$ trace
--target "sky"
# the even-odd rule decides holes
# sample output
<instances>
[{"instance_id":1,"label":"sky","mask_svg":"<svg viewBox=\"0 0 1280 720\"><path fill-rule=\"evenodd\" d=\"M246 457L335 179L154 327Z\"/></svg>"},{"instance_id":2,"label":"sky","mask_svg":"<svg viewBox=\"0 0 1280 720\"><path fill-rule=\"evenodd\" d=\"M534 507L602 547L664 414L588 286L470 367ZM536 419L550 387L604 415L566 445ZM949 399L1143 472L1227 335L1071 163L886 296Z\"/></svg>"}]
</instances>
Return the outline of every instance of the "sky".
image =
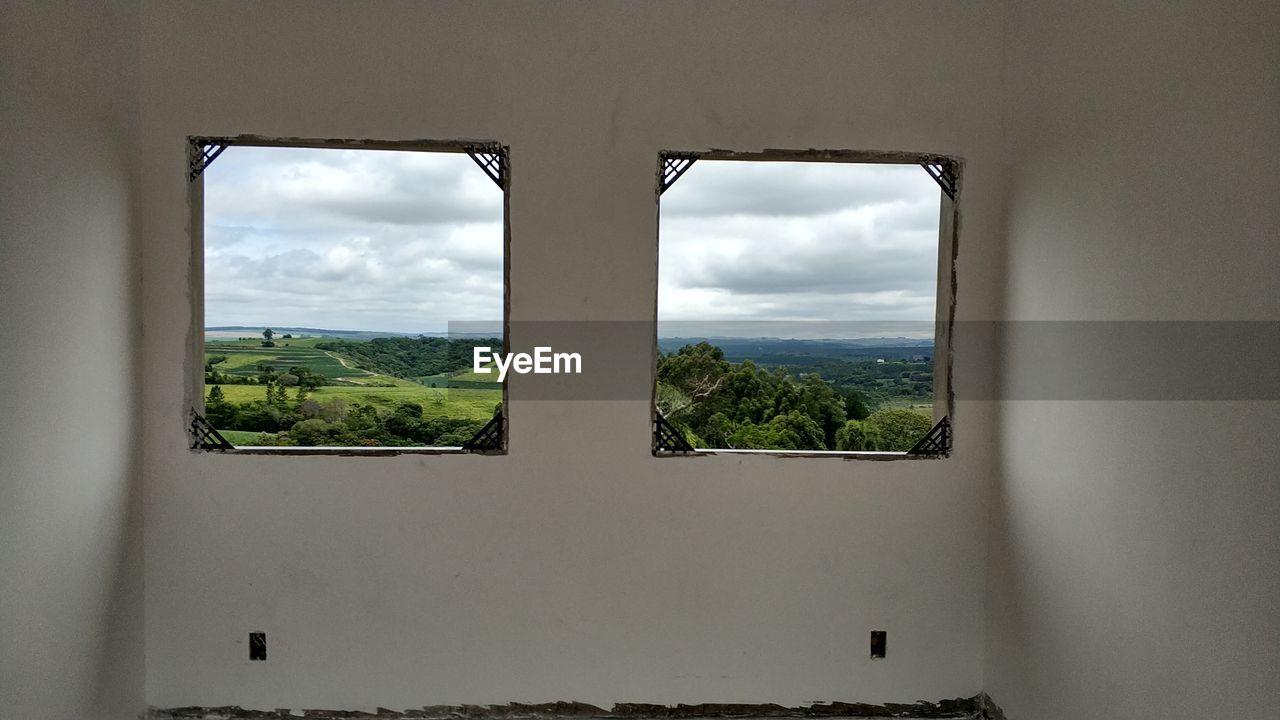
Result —
<instances>
[{"instance_id":1,"label":"sky","mask_svg":"<svg viewBox=\"0 0 1280 720\"><path fill-rule=\"evenodd\" d=\"M940 189L919 165L898 165L798 162L792 163L699 160L661 196L658 317L660 334L802 337L932 336L935 313Z\"/></svg>"},{"instance_id":2,"label":"sky","mask_svg":"<svg viewBox=\"0 0 1280 720\"><path fill-rule=\"evenodd\" d=\"M298 327L415 333L448 331L449 322L502 320L502 192L466 154L231 146L204 173L206 326ZM932 335L937 271L939 188L919 165L698 161L663 195L660 204L659 334L686 336L868 337Z\"/></svg>"},{"instance_id":3,"label":"sky","mask_svg":"<svg viewBox=\"0 0 1280 720\"><path fill-rule=\"evenodd\" d=\"M501 321L503 304L503 252L502 191L467 155L461 153L249 147L231 146L203 172L205 192L205 326L243 325L404 332L445 332L450 321Z\"/></svg>"}]
</instances>

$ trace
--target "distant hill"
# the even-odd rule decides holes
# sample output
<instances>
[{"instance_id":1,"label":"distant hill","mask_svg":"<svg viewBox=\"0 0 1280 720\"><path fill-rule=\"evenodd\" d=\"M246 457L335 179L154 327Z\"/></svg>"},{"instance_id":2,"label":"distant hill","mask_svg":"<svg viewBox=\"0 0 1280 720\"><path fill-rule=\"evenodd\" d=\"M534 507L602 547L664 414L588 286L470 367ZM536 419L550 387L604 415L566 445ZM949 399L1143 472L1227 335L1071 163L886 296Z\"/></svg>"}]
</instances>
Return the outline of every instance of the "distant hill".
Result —
<instances>
[{"instance_id":1,"label":"distant hill","mask_svg":"<svg viewBox=\"0 0 1280 720\"><path fill-rule=\"evenodd\" d=\"M933 351L933 339L897 337L838 339L794 339L771 337L748 338L704 337L663 337L658 339L659 350L664 353L674 353L684 346L704 341L722 348L727 360L738 362L749 359L763 365L807 365L819 359L831 359L852 361L914 359L931 356ZM401 338L434 337L461 340L471 337L489 339L492 335L473 335L461 333L409 333L388 331L346 330L289 326L270 326L277 336L288 334L330 338L354 342L368 341L377 338ZM266 326L212 326L205 328L206 335L228 337L258 337ZM422 376L432 374L402 367L399 373Z\"/></svg>"},{"instance_id":2,"label":"distant hill","mask_svg":"<svg viewBox=\"0 0 1280 720\"><path fill-rule=\"evenodd\" d=\"M257 337L269 326L277 336L284 334L330 337L339 339L360 340L366 340L378 337L416 337L417 333L406 333L386 331L342 330L302 327L293 327L270 325L260 326L212 326L204 328L207 335Z\"/></svg>"},{"instance_id":3,"label":"distant hill","mask_svg":"<svg viewBox=\"0 0 1280 720\"><path fill-rule=\"evenodd\" d=\"M327 340L316 344L317 349L337 352L351 359L362 369L415 381L419 378L470 369L473 359L473 340L441 337L408 337L401 336L373 338L363 342L343 339ZM501 344L497 339L489 339L486 345Z\"/></svg>"},{"instance_id":4,"label":"distant hill","mask_svg":"<svg viewBox=\"0 0 1280 720\"><path fill-rule=\"evenodd\" d=\"M803 339L764 338L658 338L659 350L664 353L672 353L687 345L705 341L720 348L731 363L749 359L764 365L804 365L819 359L834 359L851 361L885 359L909 359L932 355L934 342L930 339L906 338Z\"/></svg>"}]
</instances>

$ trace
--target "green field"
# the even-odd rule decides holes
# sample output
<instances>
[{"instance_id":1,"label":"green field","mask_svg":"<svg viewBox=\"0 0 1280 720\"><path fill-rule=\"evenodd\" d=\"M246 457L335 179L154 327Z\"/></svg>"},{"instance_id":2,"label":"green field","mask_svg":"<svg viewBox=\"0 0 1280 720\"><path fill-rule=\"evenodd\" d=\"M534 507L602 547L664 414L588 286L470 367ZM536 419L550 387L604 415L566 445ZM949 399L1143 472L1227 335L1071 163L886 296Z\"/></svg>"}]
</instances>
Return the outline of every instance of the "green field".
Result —
<instances>
[{"instance_id":1,"label":"green field","mask_svg":"<svg viewBox=\"0 0 1280 720\"><path fill-rule=\"evenodd\" d=\"M259 437L261 433L245 431L219 430L219 433L229 442L235 446L251 446L257 444Z\"/></svg>"},{"instance_id":2,"label":"green field","mask_svg":"<svg viewBox=\"0 0 1280 720\"><path fill-rule=\"evenodd\" d=\"M390 411L403 401L422 405L424 418L441 416L486 420L492 416L495 408L502 398L501 389L431 388L395 378L374 375L377 379L398 383L393 387L366 387L350 385L320 387L308 394L308 398L321 402L334 398L343 398L353 403L369 404ZM265 387L260 385L221 385L224 395L229 402L246 403L265 398ZM287 390L289 397L294 397L296 387Z\"/></svg>"},{"instance_id":3,"label":"green field","mask_svg":"<svg viewBox=\"0 0 1280 720\"><path fill-rule=\"evenodd\" d=\"M500 390L502 385L497 382L498 370L490 364L491 373L476 373L469 369L448 373L420 377L414 379L420 384L427 387L448 388L462 388Z\"/></svg>"},{"instance_id":4,"label":"green field","mask_svg":"<svg viewBox=\"0 0 1280 720\"><path fill-rule=\"evenodd\" d=\"M933 407L932 403L923 402L918 398L905 398L895 397L885 401L880 407L884 409L909 409L922 414L931 418L933 417Z\"/></svg>"},{"instance_id":5,"label":"green field","mask_svg":"<svg viewBox=\"0 0 1280 720\"><path fill-rule=\"evenodd\" d=\"M259 378L261 365L269 366L277 372L285 372L291 367L302 367L330 383L310 391L306 398L322 403L336 399L345 400L353 406L357 404L375 407L382 411L392 412L402 403L416 403L422 407L422 417L485 421L493 416L495 408L502 400L502 386L495 382L477 382L474 378L493 378L497 376L474 376L468 369L431 377L438 387L361 369L349 359L334 352L317 349L315 344L333 339L322 337L301 337L284 339L277 335L275 347L262 347L260 338L233 339L211 338L206 340L206 363L217 356L226 358L212 366L214 371L233 378ZM262 384L239 384L218 382L226 402L241 405L266 400L267 386ZM259 438L257 431L220 430L232 444L251 445ZM286 388L286 397L292 402L298 391L297 386ZM213 383L205 383L206 396ZM448 386L456 379L460 386Z\"/></svg>"},{"instance_id":6,"label":"green field","mask_svg":"<svg viewBox=\"0 0 1280 720\"><path fill-rule=\"evenodd\" d=\"M304 367L313 373L329 380L358 384L378 376L356 367L333 353L317 349L313 346L324 338L296 338L287 340L278 340L276 348L261 347L261 340L206 340L206 363L211 357L225 356L226 360L215 365L215 369L224 374L243 377L256 377L259 372L257 368L259 364L271 365L281 372L292 366Z\"/></svg>"}]
</instances>

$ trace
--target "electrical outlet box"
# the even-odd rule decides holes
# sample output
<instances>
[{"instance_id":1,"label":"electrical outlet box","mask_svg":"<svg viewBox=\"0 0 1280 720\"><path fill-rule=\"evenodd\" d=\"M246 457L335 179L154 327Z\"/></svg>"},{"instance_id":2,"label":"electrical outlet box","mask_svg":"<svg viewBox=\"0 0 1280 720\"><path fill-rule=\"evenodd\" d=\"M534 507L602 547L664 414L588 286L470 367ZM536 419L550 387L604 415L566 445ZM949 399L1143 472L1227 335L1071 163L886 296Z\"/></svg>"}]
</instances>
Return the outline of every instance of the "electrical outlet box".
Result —
<instances>
[{"instance_id":1,"label":"electrical outlet box","mask_svg":"<svg viewBox=\"0 0 1280 720\"><path fill-rule=\"evenodd\" d=\"M887 632L882 630L873 630L870 634L870 657L873 659L882 659L886 657L887 641Z\"/></svg>"},{"instance_id":2,"label":"electrical outlet box","mask_svg":"<svg viewBox=\"0 0 1280 720\"><path fill-rule=\"evenodd\" d=\"M265 632L251 632L249 635L249 659L252 661L266 661L266 641Z\"/></svg>"}]
</instances>

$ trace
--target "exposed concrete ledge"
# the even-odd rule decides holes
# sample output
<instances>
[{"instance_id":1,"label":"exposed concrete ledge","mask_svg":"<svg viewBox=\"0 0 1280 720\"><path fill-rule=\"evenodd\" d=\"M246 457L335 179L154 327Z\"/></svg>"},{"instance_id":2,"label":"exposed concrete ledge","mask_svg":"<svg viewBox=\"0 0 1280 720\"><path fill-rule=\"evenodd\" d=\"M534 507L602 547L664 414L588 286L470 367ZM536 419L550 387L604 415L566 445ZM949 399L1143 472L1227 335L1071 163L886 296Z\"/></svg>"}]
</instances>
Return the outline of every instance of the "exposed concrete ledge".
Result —
<instances>
[{"instance_id":1,"label":"exposed concrete ledge","mask_svg":"<svg viewBox=\"0 0 1280 720\"><path fill-rule=\"evenodd\" d=\"M987 717L1003 718L1003 714L988 717L989 699L984 693L973 697L930 702L873 704L836 702L815 704L801 707L786 707L775 704L724 704L668 705L639 703L621 703L608 710L580 702L562 702L535 704L428 706L400 711L380 708L375 712L303 709L250 710L235 706L152 709L145 716L150 720L259 720L297 718L312 720L390 719L399 718L418 720L582 720L590 718L632 720L656 719L749 718L762 720L793 718L882 718L982 720Z\"/></svg>"},{"instance_id":2,"label":"exposed concrete ledge","mask_svg":"<svg viewBox=\"0 0 1280 720\"><path fill-rule=\"evenodd\" d=\"M1003 711L992 699L985 691L976 696L980 706L982 720L1007 720Z\"/></svg>"}]
</instances>

